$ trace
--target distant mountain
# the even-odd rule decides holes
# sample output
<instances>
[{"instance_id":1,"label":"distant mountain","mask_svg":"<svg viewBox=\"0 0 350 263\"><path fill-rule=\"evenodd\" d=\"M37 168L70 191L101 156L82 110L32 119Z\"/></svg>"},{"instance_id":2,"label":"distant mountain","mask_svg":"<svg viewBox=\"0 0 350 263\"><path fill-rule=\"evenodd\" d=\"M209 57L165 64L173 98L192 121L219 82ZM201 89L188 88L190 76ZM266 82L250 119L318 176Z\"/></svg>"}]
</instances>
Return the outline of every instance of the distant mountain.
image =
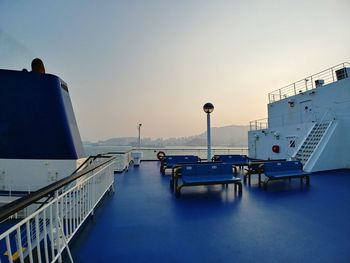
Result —
<instances>
[{"instance_id":1,"label":"distant mountain","mask_svg":"<svg viewBox=\"0 0 350 263\"><path fill-rule=\"evenodd\" d=\"M232 147L233 146L247 146L247 143L249 126L245 126L231 125L232 126L218 127L213 127L211 131L212 141L212 146L224 146L222 147L228 146ZM206 146L207 140L207 131L201 134L193 137L193 139L188 141L187 144L189 146Z\"/></svg>"},{"instance_id":2,"label":"distant mountain","mask_svg":"<svg viewBox=\"0 0 350 263\"><path fill-rule=\"evenodd\" d=\"M250 126L232 125L231 126L219 127L213 127L211 131L212 139L212 146L223 147L243 147L247 146L247 134ZM206 146L207 141L207 132L200 133L202 134L187 137L171 138L164 139L162 138L155 139L147 138L142 138L141 142L141 146L153 146L157 147L172 146L194 146L198 147L202 146ZM137 137L121 137L119 138L112 138L104 141L100 141L96 143L85 142L84 144L100 145L123 146L137 146Z\"/></svg>"}]
</instances>

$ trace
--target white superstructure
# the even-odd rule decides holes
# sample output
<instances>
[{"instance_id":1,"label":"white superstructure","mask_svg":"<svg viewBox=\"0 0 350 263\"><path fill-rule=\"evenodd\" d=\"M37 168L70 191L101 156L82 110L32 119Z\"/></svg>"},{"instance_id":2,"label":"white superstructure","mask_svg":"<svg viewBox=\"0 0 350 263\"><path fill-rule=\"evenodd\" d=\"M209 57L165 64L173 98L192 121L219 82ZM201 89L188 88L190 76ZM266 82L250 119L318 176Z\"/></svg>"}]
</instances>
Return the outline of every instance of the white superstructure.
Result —
<instances>
[{"instance_id":1,"label":"white superstructure","mask_svg":"<svg viewBox=\"0 0 350 263\"><path fill-rule=\"evenodd\" d=\"M259 159L297 159L301 160L306 171L318 171L335 169L350 168L350 157L349 153L350 145L350 99L350 63L344 63L308 77L278 90L269 93L268 118L263 120L251 121L248 135L249 157Z\"/></svg>"}]
</instances>

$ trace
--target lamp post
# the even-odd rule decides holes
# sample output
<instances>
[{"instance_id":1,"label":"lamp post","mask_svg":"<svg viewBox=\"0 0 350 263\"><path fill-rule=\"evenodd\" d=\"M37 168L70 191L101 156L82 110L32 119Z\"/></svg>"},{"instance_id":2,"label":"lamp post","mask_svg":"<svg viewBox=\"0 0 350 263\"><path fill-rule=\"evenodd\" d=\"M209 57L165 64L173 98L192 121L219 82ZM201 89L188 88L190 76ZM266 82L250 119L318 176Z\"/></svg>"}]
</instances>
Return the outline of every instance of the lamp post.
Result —
<instances>
[{"instance_id":1,"label":"lamp post","mask_svg":"<svg viewBox=\"0 0 350 263\"><path fill-rule=\"evenodd\" d=\"M137 125L138 133L138 147L137 149L132 151L131 154L132 160L133 158L134 166L139 166L143 155L142 151L140 150L141 142L141 128L142 124L141 123Z\"/></svg>"},{"instance_id":2,"label":"lamp post","mask_svg":"<svg viewBox=\"0 0 350 263\"><path fill-rule=\"evenodd\" d=\"M203 107L204 112L207 113L207 149L207 158L208 162L211 161L211 141L210 124L210 113L213 112L214 108L213 104L211 103L206 103Z\"/></svg>"},{"instance_id":3,"label":"lamp post","mask_svg":"<svg viewBox=\"0 0 350 263\"><path fill-rule=\"evenodd\" d=\"M138 124L138 148L140 148L141 142L141 128L142 124L140 124L142 123Z\"/></svg>"}]
</instances>

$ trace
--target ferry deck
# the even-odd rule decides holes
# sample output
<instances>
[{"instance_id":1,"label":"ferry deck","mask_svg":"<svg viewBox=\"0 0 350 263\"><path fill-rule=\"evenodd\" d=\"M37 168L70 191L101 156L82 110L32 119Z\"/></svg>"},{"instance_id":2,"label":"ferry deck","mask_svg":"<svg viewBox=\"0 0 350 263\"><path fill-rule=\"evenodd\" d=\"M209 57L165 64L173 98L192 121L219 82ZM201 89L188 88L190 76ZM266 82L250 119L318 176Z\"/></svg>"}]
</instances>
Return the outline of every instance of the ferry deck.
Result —
<instances>
[{"instance_id":1,"label":"ferry deck","mask_svg":"<svg viewBox=\"0 0 350 263\"><path fill-rule=\"evenodd\" d=\"M300 159L305 172L312 172L310 187L295 179L270 182L267 191L258 186L257 176L253 176L252 185L243 185L243 194L236 193L232 186L200 186L183 188L180 196L175 195L169 186L169 175L161 175L158 161L143 161L139 167L130 167L121 173L114 173L116 163L129 164L130 152L122 157L100 155L87 157L84 153L67 86L59 77L50 74L40 75L8 70L0 70L0 77L4 84L0 90L3 100L1 107L3 125L1 130L3 138L0 154L0 183L5 205L0 209L0 262L214 262L350 262L350 201L349 138L350 120L349 63L344 63L326 70L304 79L270 94L268 126L256 121L248 135L249 157L261 160ZM20 198L13 193L26 194ZM22 108L12 101L17 99ZM244 171L239 170L241 179ZM282 112L284 117L276 115Z\"/></svg>"},{"instance_id":2,"label":"ferry deck","mask_svg":"<svg viewBox=\"0 0 350 263\"><path fill-rule=\"evenodd\" d=\"M257 178L253 176L251 186L243 185L243 195L236 195L232 187L225 189L220 186L205 186L184 188L180 196L176 197L169 187L169 176L159 174L159 162L141 162L140 167L132 167L126 172L115 174L115 193L104 198L94 216L90 218L70 245L75 262L349 262L350 258L349 242L350 238L350 193L347 188L350 183L350 170L341 170L312 173L310 188L300 184L299 180L273 182L266 191L258 187Z\"/></svg>"}]
</instances>

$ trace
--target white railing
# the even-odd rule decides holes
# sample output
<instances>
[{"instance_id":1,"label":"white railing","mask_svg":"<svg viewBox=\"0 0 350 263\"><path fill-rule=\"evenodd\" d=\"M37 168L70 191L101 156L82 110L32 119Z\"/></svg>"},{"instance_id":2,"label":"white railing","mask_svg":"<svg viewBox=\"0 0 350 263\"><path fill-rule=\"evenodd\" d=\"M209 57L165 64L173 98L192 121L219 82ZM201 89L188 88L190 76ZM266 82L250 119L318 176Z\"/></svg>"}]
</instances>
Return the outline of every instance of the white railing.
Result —
<instances>
[{"instance_id":1,"label":"white railing","mask_svg":"<svg viewBox=\"0 0 350 263\"><path fill-rule=\"evenodd\" d=\"M143 156L142 160L152 161L153 160L157 160L157 153L162 150L167 155L195 155L202 159L207 159L207 147L141 147L136 150L143 152ZM212 155L223 154L239 154L248 155L248 147L212 147Z\"/></svg>"},{"instance_id":2,"label":"white railing","mask_svg":"<svg viewBox=\"0 0 350 263\"><path fill-rule=\"evenodd\" d=\"M268 128L268 119L266 118L262 118L264 119L253 120L255 121L250 121L250 131L266 129Z\"/></svg>"},{"instance_id":3,"label":"white railing","mask_svg":"<svg viewBox=\"0 0 350 263\"><path fill-rule=\"evenodd\" d=\"M346 62L340 64L328 69L312 75L286 86L272 92L268 94L269 103L281 100L298 94L308 90L311 90L319 86L329 84L338 80L344 78L348 77L348 73L345 69L350 66L350 64ZM344 72L341 70L344 69Z\"/></svg>"},{"instance_id":4,"label":"white railing","mask_svg":"<svg viewBox=\"0 0 350 263\"><path fill-rule=\"evenodd\" d=\"M121 172L128 169L129 165L132 160L131 154L132 150L128 150L124 152L109 152L104 155L109 155L115 157L114 171L117 172Z\"/></svg>"},{"instance_id":5,"label":"white railing","mask_svg":"<svg viewBox=\"0 0 350 263\"><path fill-rule=\"evenodd\" d=\"M93 170L71 183L69 187L65 186L55 191L53 199L0 235L0 248L2 248L0 258L0 262L58 262L63 262L62 252L67 251L67 258L64 262L68 261L73 262L72 256L70 252L68 244L88 217L89 215L93 215L95 208L107 191L113 190L114 176L113 167L114 161L112 160Z\"/></svg>"},{"instance_id":6,"label":"white railing","mask_svg":"<svg viewBox=\"0 0 350 263\"><path fill-rule=\"evenodd\" d=\"M129 166L133 159L131 155L132 151L137 151L142 152L142 160L150 161L157 160L157 154L160 150L164 152L168 155L196 155L203 159L207 158L207 147L187 146L143 146L135 148L130 147L126 146L119 146L121 147L127 147L126 151L114 151L114 149L119 147L111 145L111 146L104 145L102 146L96 146L94 149L93 146L89 146L89 152L94 154L98 154L107 155L115 157L115 163L114 170L117 172L121 172L128 169ZM239 154L248 155L248 148L243 146L241 147L219 147L213 146L212 151L213 155L218 154Z\"/></svg>"}]
</instances>

